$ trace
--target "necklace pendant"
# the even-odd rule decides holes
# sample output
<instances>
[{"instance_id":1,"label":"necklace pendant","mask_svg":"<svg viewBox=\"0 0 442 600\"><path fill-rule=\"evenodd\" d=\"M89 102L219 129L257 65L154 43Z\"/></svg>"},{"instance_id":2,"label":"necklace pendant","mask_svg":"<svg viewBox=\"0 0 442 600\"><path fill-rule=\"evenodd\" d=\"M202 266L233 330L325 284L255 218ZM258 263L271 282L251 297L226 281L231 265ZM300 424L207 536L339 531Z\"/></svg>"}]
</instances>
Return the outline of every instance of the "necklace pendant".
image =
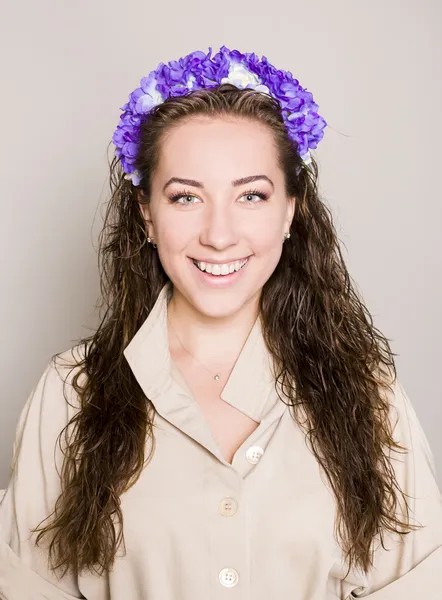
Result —
<instances>
[{"instance_id":1,"label":"necklace pendant","mask_svg":"<svg viewBox=\"0 0 442 600\"><path fill-rule=\"evenodd\" d=\"M219 380L220 378L218 374L217 373L214 377L215 380Z\"/></svg>"}]
</instances>

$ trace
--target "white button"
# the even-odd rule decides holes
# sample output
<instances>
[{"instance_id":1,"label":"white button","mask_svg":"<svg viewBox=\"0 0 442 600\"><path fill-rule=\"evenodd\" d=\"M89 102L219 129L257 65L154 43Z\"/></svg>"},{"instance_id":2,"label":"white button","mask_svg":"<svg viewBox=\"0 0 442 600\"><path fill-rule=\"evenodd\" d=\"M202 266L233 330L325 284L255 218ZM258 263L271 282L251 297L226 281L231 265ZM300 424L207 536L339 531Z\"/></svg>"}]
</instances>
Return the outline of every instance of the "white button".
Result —
<instances>
[{"instance_id":1,"label":"white button","mask_svg":"<svg viewBox=\"0 0 442 600\"><path fill-rule=\"evenodd\" d=\"M239 576L236 570L232 568L225 568L219 572L219 579L222 585L226 587L234 587L238 582Z\"/></svg>"},{"instance_id":2,"label":"white button","mask_svg":"<svg viewBox=\"0 0 442 600\"><path fill-rule=\"evenodd\" d=\"M246 453L246 457L249 463L253 464L257 464L264 452L264 451L261 447L257 446L253 446L248 449Z\"/></svg>"},{"instance_id":3,"label":"white button","mask_svg":"<svg viewBox=\"0 0 442 600\"><path fill-rule=\"evenodd\" d=\"M224 516L228 516L226 517L232 516L237 512L238 504L235 499L230 497L225 497L227 498L223 498L219 505L219 512Z\"/></svg>"}]
</instances>

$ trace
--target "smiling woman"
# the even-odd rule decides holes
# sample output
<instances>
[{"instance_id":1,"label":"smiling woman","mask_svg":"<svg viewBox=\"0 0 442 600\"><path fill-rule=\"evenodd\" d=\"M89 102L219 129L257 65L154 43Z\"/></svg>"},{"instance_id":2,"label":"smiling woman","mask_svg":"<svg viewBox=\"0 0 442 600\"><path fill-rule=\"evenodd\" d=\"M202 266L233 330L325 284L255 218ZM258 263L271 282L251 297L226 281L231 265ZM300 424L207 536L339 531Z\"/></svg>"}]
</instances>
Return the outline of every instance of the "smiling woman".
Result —
<instances>
[{"instance_id":1,"label":"smiling woman","mask_svg":"<svg viewBox=\"0 0 442 600\"><path fill-rule=\"evenodd\" d=\"M0 596L6 600L47 599L201 600L209 598L276 599L343 600L361 596L378 600L440 598L440 568L442 564L442 498L435 481L433 455L409 399L397 380L393 353L355 289L341 254L332 216L317 193L318 168L309 151L321 140L325 124L311 95L287 72L275 69L266 58L221 48L219 54L196 52L153 71L131 95L113 138L117 149L111 167L112 193L100 239L100 268L104 313L98 330L71 349L54 356L29 398L18 425L11 481L0 506Z\"/></svg>"},{"instance_id":2,"label":"smiling woman","mask_svg":"<svg viewBox=\"0 0 442 600\"><path fill-rule=\"evenodd\" d=\"M289 232L295 208L295 198L287 196L284 178L274 147L274 134L269 127L238 115L202 115L196 114L173 127L161 141L158 164L152 175L150 189L141 188L139 192L140 207L150 237L155 240L161 265L174 285L174 296L168 310L183 322L179 326L188 347L198 355L209 356L212 363L222 362L224 356L237 354L247 332L257 317L260 291L275 269L280 259L284 234ZM213 319L196 338L188 328L200 315ZM236 331L237 341L225 335L226 322L233 317L244 324ZM173 173L198 175L193 179L178 177ZM204 263L203 269L195 268L194 260ZM235 273L229 274L231 263Z\"/></svg>"}]
</instances>

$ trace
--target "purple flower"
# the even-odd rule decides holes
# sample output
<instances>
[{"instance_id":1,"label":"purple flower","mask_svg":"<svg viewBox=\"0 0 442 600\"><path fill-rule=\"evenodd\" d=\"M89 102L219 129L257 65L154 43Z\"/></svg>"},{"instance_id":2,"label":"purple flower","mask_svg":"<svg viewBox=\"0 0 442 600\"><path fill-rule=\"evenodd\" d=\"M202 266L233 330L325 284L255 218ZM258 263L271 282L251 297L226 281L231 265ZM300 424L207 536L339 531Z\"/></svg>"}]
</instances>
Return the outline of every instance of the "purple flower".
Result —
<instances>
[{"instance_id":1,"label":"purple flower","mask_svg":"<svg viewBox=\"0 0 442 600\"><path fill-rule=\"evenodd\" d=\"M315 149L323 137L327 123L317 112L318 108L311 93L302 87L290 72L276 69L263 55L260 59L255 53L244 53L221 46L219 52L212 57L212 47L207 53L196 51L166 64L161 63L145 77L141 79L140 86L129 95L129 100L121 109L120 121L111 139L116 147L116 155L123 167L127 179L131 179L134 185L139 185L141 178L134 165L138 153L140 127L145 115L167 98L183 96L196 89L208 89L224 83L230 83L239 88L251 88L271 95L279 101L289 136L296 145L298 152L307 165L311 161L309 149Z\"/></svg>"}]
</instances>

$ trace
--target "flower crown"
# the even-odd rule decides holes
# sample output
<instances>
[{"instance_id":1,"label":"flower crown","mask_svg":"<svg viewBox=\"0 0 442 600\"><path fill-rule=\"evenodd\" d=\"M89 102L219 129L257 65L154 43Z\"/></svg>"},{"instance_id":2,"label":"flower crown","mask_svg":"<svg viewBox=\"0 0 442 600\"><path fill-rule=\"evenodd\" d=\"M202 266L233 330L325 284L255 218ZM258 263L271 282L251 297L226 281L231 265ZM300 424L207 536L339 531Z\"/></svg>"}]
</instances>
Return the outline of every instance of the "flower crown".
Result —
<instances>
[{"instance_id":1,"label":"flower crown","mask_svg":"<svg viewBox=\"0 0 442 600\"><path fill-rule=\"evenodd\" d=\"M129 95L129 100L121 109L120 121L113 135L112 140L116 147L115 154L120 161L126 176L137 187L141 181L141 175L134 166L138 153L140 128L144 118L154 107L162 103L169 97L184 96L193 90L214 88L221 84L230 83L241 89L248 88L271 95L280 102L283 117L290 139L296 143L297 151L307 166L311 161L309 149L315 149L323 137L327 123L317 112L318 106L314 101L312 94L302 87L290 72L277 69L263 55L261 59L254 53L242 53L222 46L217 54L211 57L212 49L206 54L201 51L195 51L176 61L171 61L166 65L162 63L146 77L141 79L140 86Z\"/></svg>"}]
</instances>

